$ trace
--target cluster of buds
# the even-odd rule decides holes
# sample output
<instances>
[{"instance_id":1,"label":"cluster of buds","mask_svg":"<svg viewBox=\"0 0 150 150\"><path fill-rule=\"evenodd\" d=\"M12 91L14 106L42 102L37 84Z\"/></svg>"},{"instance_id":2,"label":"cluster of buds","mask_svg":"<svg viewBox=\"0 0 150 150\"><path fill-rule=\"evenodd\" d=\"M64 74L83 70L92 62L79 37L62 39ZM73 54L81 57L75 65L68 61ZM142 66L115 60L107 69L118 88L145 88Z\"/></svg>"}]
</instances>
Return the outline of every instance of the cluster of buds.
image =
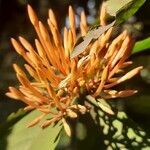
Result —
<instances>
[{"instance_id":1,"label":"cluster of buds","mask_svg":"<svg viewBox=\"0 0 150 150\"><path fill-rule=\"evenodd\" d=\"M35 48L25 39L21 37L16 41L13 37L11 40L13 46L19 55L20 54L24 59L28 63L24 65L26 70L32 78L29 79L25 72L16 64L13 65L18 79L21 84L19 88L9 87L9 91L6 95L14 99L22 101L28 105L23 109L28 110L37 110L41 112L41 115L36 118L29 124L29 128L40 122L43 117L50 114L53 116L51 120L46 120L41 126L43 129L53 123L63 120L67 117L73 118L77 118L79 114L84 114L89 111L89 107L79 102L75 102L75 99L79 98L84 95L90 95L95 98L111 99L118 97L124 97L131 96L138 91L128 89L120 91L112 90L113 87L129 79L139 73L142 68L141 66L134 69L124 74L124 68L132 64L132 62L127 60L130 55L134 42L134 41L128 33L127 31L124 31L118 36L112 40L110 38L112 34L113 26L96 40L91 42L86 48L84 52L74 58L69 58L75 46L77 39L75 16L74 12L71 6L69 8L69 16L70 28L64 28L63 37L60 34L55 16L51 8L48 13L49 17L47 21L49 29L47 29L43 23L39 21L33 9L29 4L27 8L30 20L33 25L38 36L38 39L35 39ZM84 12L81 13L80 30L82 36L86 36L89 30ZM100 20L102 26L105 26L105 10L102 6Z\"/></svg>"}]
</instances>

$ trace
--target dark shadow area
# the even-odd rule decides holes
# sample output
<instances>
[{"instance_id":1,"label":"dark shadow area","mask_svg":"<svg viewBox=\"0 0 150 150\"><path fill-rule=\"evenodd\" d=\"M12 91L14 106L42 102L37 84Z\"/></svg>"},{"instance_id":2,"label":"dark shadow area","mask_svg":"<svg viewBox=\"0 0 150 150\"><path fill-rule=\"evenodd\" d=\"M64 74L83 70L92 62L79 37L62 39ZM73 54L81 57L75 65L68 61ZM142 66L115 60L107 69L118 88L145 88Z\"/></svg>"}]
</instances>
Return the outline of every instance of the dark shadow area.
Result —
<instances>
[{"instance_id":1,"label":"dark shadow area","mask_svg":"<svg viewBox=\"0 0 150 150\"><path fill-rule=\"evenodd\" d=\"M57 147L56 150L80 150L87 149L85 150L99 149L99 148L103 150L108 149L116 150L117 149L131 149L140 150L143 148L150 148L150 135L145 131L136 123L131 119L127 117L127 115L123 112L119 112L114 115L109 115L103 111L98 108L95 108L95 113L97 113L94 120L92 119L90 114L85 115L80 117L80 119L76 121L72 122L70 122L70 124L73 130L72 131L72 136L70 140L67 144L65 142L68 137L64 136L62 136L60 143ZM86 133L83 139L81 138L83 130L82 128L78 128L78 127L79 122L83 126L86 131ZM78 134L80 133L80 137Z\"/></svg>"}]
</instances>

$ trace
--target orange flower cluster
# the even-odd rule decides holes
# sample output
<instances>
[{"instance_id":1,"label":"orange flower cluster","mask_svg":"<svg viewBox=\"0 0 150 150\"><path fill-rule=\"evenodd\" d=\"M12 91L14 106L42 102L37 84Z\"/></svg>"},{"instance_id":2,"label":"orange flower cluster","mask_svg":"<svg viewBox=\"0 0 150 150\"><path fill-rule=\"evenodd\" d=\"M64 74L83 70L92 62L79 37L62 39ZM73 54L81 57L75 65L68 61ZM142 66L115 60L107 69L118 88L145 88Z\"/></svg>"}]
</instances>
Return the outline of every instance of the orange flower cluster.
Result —
<instances>
[{"instance_id":1,"label":"orange flower cluster","mask_svg":"<svg viewBox=\"0 0 150 150\"><path fill-rule=\"evenodd\" d=\"M31 110L35 109L40 111L41 115L36 118L29 125L29 127L34 125L41 121L44 116L51 114L53 118L44 122L40 127L44 128L57 121L62 120L67 116L75 119L80 114L84 114L89 110L85 105L75 104L74 100L83 94L92 96L93 97L99 97L105 99L109 99L119 97L124 97L132 95L138 91L134 90L130 90L116 91L111 88L131 78L140 72L143 67L138 67L122 75L118 74L124 72L124 68L133 63L127 60L130 55L134 41L126 31L123 32L113 40L109 40L112 33L113 27L103 34L96 40L91 42L83 53L72 59L70 57L77 40L77 37L75 21L75 15L72 7L69 7L69 15L70 29L64 28L63 39L59 31L57 22L54 14L52 10L49 10L49 17L47 21L49 29L47 29L43 23L39 20L30 5L27 6L30 20L33 25L38 36L38 39L35 39L35 46L33 47L27 40L20 36L19 40L11 39L11 41L16 51L24 58L27 64L23 65L33 80L29 80L25 72L16 64L13 65L18 79L21 84L19 88L9 87L9 91L6 95L14 99L22 101L27 104L26 110ZM84 36L88 33L88 27L85 14L83 11L81 15L80 27L81 35ZM100 17L101 25L105 25L105 9L102 7Z\"/></svg>"}]
</instances>

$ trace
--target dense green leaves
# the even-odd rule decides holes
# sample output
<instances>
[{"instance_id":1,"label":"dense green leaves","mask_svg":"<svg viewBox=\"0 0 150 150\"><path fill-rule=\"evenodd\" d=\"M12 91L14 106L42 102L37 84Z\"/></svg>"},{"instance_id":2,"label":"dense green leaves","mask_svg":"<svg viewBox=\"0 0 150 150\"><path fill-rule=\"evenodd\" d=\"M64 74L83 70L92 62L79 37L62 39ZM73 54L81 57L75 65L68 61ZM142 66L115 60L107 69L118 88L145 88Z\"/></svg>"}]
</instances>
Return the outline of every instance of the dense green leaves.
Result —
<instances>
[{"instance_id":1,"label":"dense green leaves","mask_svg":"<svg viewBox=\"0 0 150 150\"><path fill-rule=\"evenodd\" d=\"M29 113L10 128L9 129L9 133L7 136L3 136L3 139L0 140L2 140L7 139L6 150L42 150L40 149L47 150L54 149L58 142L58 139L54 144L55 139L59 132L61 128L61 126L57 125L54 126L56 127L50 126L45 129L41 129L38 124L34 127L28 128L26 127L28 123L32 121L35 117L39 115L39 112L35 111L34 111L30 113ZM2 146L1 144L0 147L3 147L4 150L3 144ZM8 132L7 130L6 132Z\"/></svg>"},{"instance_id":2,"label":"dense green leaves","mask_svg":"<svg viewBox=\"0 0 150 150\"><path fill-rule=\"evenodd\" d=\"M133 54L138 52L142 52L143 50L150 49L150 37L148 38L147 38L141 41L136 42L134 47L133 50Z\"/></svg>"}]
</instances>

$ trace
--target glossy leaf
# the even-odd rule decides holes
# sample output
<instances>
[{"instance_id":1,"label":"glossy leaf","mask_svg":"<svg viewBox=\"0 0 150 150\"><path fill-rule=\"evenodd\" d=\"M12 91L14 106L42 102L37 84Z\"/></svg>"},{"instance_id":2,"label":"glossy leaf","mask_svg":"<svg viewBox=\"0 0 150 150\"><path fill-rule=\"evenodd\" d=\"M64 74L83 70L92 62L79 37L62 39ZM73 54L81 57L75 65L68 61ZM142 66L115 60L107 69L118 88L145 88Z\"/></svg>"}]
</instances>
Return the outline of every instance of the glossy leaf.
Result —
<instances>
[{"instance_id":1,"label":"glossy leaf","mask_svg":"<svg viewBox=\"0 0 150 150\"><path fill-rule=\"evenodd\" d=\"M133 49L133 53L132 51L133 55L135 53L141 52L147 49L150 49L150 37L148 38L147 38L143 40L136 42L134 48Z\"/></svg>"}]
</instances>

